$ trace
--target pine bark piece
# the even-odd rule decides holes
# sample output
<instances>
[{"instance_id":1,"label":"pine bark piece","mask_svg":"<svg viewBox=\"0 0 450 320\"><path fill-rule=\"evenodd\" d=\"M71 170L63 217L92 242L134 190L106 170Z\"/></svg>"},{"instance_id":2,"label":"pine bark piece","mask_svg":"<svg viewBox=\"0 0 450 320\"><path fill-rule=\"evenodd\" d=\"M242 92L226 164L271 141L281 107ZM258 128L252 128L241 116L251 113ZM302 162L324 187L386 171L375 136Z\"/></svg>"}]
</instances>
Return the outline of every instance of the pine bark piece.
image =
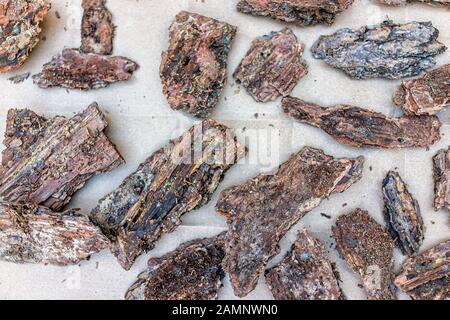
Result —
<instances>
[{"instance_id":1,"label":"pine bark piece","mask_svg":"<svg viewBox=\"0 0 450 320\"><path fill-rule=\"evenodd\" d=\"M432 70L418 78L410 80L403 81L401 86L399 87L394 96L394 102L397 106L401 107L406 114L411 115L434 115L450 105L450 64L448 64Z\"/></svg>"},{"instance_id":2,"label":"pine bark piece","mask_svg":"<svg viewBox=\"0 0 450 320\"><path fill-rule=\"evenodd\" d=\"M380 113L357 107L348 105L338 105L326 108L292 97L283 98L282 105L283 111L294 119L321 129L339 142L357 148L382 148L386 149L405 148L424 148L432 145L441 138L440 133L441 124L439 120L436 116L416 117L418 116L405 116L397 118L389 118Z\"/></svg>"},{"instance_id":3,"label":"pine bark piece","mask_svg":"<svg viewBox=\"0 0 450 320\"><path fill-rule=\"evenodd\" d=\"M240 297L245 296L255 288L260 274L264 269L269 259L279 252L278 243L290 228L331 194L343 192L362 177L363 157L352 159L337 159L325 154L320 150L306 147L282 165L278 171L272 175L262 174L239 186L232 187L222 192L216 206L216 211L220 214L226 216L229 230L226 242L226 257L224 261L224 270L230 274L230 278L235 294Z\"/></svg>"},{"instance_id":4,"label":"pine bark piece","mask_svg":"<svg viewBox=\"0 0 450 320\"><path fill-rule=\"evenodd\" d=\"M299 234L298 238L284 258L281 263L266 272L265 276L266 282L273 295L276 300L340 300L344 298L338 283L333 266L328 259L324 245L307 231L303 230Z\"/></svg>"},{"instance_id":5,"label":"pine bark piece","mask_svg":"<svg viewBox=\"0 0 450 320\"><path fill-rule=\"evenodd\" d=\"M222 268L221 264L225 254L224 249L224 244L225 232L215 237L194 240L181 245L176 250L158 258L150 258L148 262L148 268L138 276L138 280L131 286L125 295L125 299L130 300L209 300L216 299L225 274Z\"/></svg>"},{"instance_id":6,"label":"pine bark piece","mask_svg":"<svg viewBox=\"0 0 450 320\"><path fill-rule=\"evenodd\" d=\"M0 73L4 73L18 68L23 65L33 49L39 42L39 36L41 32L40 24L44 19L50 9L50 4L43 0L0 0Z\"/></svg>"},{"instance_id":7,"label":"pine bark piece","mask_svg":"<svg viewBox=\"0 0 450 320\"><path fill-rule=\"evenodd\" d=\"M62 53L57 55L48 63L43 66L43 70L40 73L33 76L34 83L43 89L53 87L62 87L70 89L77 89L86 90L104 88L115 82L126 81L131 79L133 72L137 70L138 66L136 63L127 58L118 56L110 57L89 53L83 53L76 49L65 48Z\"/></svg>"},{"instance_id":8,"label":"pine bark piece","mask_svg":"<svg viewBox=\"0 0 450 320\"><path fill-rule=\"evenodd\" d=\"M435 210L439 210L445 208L450 211L450 146L447 150L443 149L439 151L437 155L433 158L434 170L435 189L435 193L434 206Z\"/></svg>"},{"instance_id":9,"label":"pine bark piece","mask_svg":"<svg viewBox=\"0 0 450 320\"><path fill-rule=\"evenodd\" d=\"M197 117L204 118L209 116L218 103L227 79L227 61L232 42L238 27L201 15L182 11L176 17L170 28L170 37L168 50L162 54L162 59L160 69L160 75L163 86L163 92L166 97L171 108L175 110L183 110Z\"/></svg>"},{"instance_id":10,"label":"pine bark piece","mask_svg":"<svg viewBox=\"0 0 450 320\"><path fill-rule=\"evenodd\" d=\"M332 67L340 69L353 78L357 79L376 78L397 79L419 75L424 71L435 66L434 56L443 53L447 48L436 40L440 32L429 22L411 22L404 24L396 24L391 21L385 21L379 25L362 27L358 29L343 28L331 35L322 36L318 39L311 49L314 58L323 60Z\"/></svg>"},{"instance_id":11,"label":"pine bark piece","mask_svg":"<svg viewBox=\"0 0 450 320\"><path fill-rule=\"evenodd\" d=\"M0 196L3 200L11 202L23 202L46 206L55 211L60 211L70 200L73 194L82 187L92 177L97 174L111 171L124 162L121 156L104 132L108 124L95 102L85 110L69 119L59 116L49 119L42 117L27 109L11 109L8 113L4 144L7 148L3 151L2 164L0 171Z\"/></svg>"},{"instance_id":12,"label":"pine bark piece","mask_svg":"<svg viewBox=\"0 0 450 320\"><path fill-rule=\"evenodd\" d=\"M335 20L337 15L344 11L353 4L353 0L240 0L237 6L238 11L247 14L251 14L257 16L264 16L289 23L293 23L299 26L306 26L318 24L326 24L331 25Z\"/></svg>"},{"instance_id":13,"label":"pine bark piece","mask_svg":"<svg viewBox=\"0 0 450 320\"><path fill-rule=\"evenodd\" d=\"M109 243L108 239L102 235L100 229L93 225L86 216L78 214L73 210L62 213L55 213L45 207L22 204L13 204L5 202L0 202L0 260L18 263L37 263L58 265L63 266L77 264L83 260L87 259L93 254L108 247Z\"/></svg>"},{"instance_id":14,"label":"pine bark piece","mask_svg":"<svg viewBox=\"0 0 450 320\"><path fill-rule=\"evenodd\" d=\"M428 5L435 6L450 7L450 1L448 0L379 0L377 1L385 5L394 6L402 6L406 5L410 3L417 2L424 3Z\"/></svg>"},{"instance_id":15,"label":"pine bark piece","mask_svg":"<svg viewBox=\"0 0 450 320\"><path fill-rule=\"evenodd\" d=\"M403 291L411 294L414 299L450 299L450 240L447 240L426 251L415 257L410 258L403 264L401 272L394 281L397 287Z\"/></svg>"},{"instance_id":16,"label":"pine bark piece","mask_svg":"<svg viewBox=\"0 0 450 320\"><path fill-rule=\"evenodd\" d=\"M267 35L260 37L253 41L251 47L243 59L233 75L237 83L242 85L257 102L266 102L275 100L278 96L286 96L290 94L296 85L300 78L307 74L307 67L306 63L301 57L304 49L304 45L298 42L297 38L291 29L286 28L279 32L273 32Z\"/></svg>"},{"instance_id":17,"label":"pine bark piece","mask_svg":"<svg viewBox=\"0 0 450 320\"><path fill-rule=\"evenodd\" d=\"M81 33L82 42L81 49L85 53L92 53L102 55L109 55L113 53L113 48L114 26L112 22L112 15L106 6L106 0L82 0L82 7L84 11L82 20Z\"/></svg>"},{"instance_id":18,"label":"pine bark piece","mask_svg":"<svg viewBox=\"0 0 450 320\"><path fill-rule=\"evenodd\" d=\"M112 250L122 267L128 270L139 255L146 251L151 250L162 235L171 232L181 223L180 219L182 215L206 204L224 176L226 171L245 154L245 149L237 141L235 136L231 130L213 120L206 120L193 127L179 138L170 142L168 146L157 151L142 164L136 172L127 177L117 189L102 199L91 215L107 236L115 242Z\"/></svg>"},{"instance_id":19,"label":"pine bark piece","mask_svg":"<svg viewBox=\"0 0 450 320\"><path fill-rule=\"evenodd\" d=\"M393 272L393 257L394 241L382 226L377 223L365 210L357 209L351 213L343 215L338 218L336 224L332 229L338 251L353 271L358 272L360 275L369 300L396 300L393 284L394 277Z\"/></svg>"},{"instance_id":20,"label":"pine bark piece","mask_svg":"<svg viewBox=\"0 0 450 320\"><path fill-rule=\"evenodd\" d=\"M418 202L413 197L408 190L406 185L397 172L390 171L384 180L382 188L385 206L385 219L387 223L387 229L404 255L412 256L418 252L424 239L424 226Z\"/></svg>"}]
</instances>

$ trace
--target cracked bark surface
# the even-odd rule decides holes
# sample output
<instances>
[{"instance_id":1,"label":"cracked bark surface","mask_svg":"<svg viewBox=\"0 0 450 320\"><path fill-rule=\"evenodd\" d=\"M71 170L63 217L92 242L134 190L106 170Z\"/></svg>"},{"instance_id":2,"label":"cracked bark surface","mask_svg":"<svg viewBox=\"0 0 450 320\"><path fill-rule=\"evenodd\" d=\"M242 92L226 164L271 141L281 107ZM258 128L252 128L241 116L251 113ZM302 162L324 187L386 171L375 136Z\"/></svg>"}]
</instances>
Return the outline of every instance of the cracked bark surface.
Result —
<instances>
[{"instance_id":1,"label":"cracked bark surface","mask_svg":"<svg viewBox=\"0 0 450 320\"><path fill-rule=\"evenodd\" d=\"M270 258L277 254L279 250L278 243L290 228L331 194L343 192L361 178L364 158L360 157L353 159L336 159L316 149L305 147L280 167L278 171L272 174L262 174L239 186L229 188L222 192L216 206L216 211L220 214L226 216L229 230L226 240L226 256L224 262L224 270L230 274L230 278L235 294L242 298L255 289L260 274L264 269Z\"/></svg>"}]
</instances>

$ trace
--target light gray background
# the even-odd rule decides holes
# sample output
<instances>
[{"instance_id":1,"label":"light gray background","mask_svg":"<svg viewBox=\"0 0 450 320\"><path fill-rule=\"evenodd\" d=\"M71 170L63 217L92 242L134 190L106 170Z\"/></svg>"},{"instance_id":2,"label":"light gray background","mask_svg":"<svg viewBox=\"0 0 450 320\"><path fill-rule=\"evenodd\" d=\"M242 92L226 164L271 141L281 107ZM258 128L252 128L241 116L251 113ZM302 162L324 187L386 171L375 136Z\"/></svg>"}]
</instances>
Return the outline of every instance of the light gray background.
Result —
<instances>
[{"instance_id":1,"label":"light gray background","mask_svg":"<svg viewBox=\"0 0 450 320\"><path fill-rule=\"evenodd\" d=\"M231 74L255 37L284 28L283 24L267 19L240 14L235 9L236 0L206 0L202 1L174 0L108 0L108 6L112 11L117 28L114 54L127 56L141 64L132 81L113 85L108 88L89 92L69 91L62 89L41 90L29 80L15 86L6 79L10 76L26 72L37 73L50 58L64 47L80 47L81 0L52 1L52 9L43 25L46 40L40 43L24 66L15 73L0 76L0 131L4 131L7 110L12 107L21 108L27 107L49 117L57 114L71 116L96 100L105 112L110 123L108 134L128 162L113 172L93 178L73 199L69 207L78 207L87 213L95 206L97 200L112 190L148 156L192 125L197 120L169 108L162 94L159 76L160 53L167 47L169 27L175 15L181 10L188 10L223 20L240 27L229 58L229 81L220 103L212 117L236 129L239 138L249 146L250 153L246 161L232 168L209 204L184 216L182 225L173 233L163 237L154 250L140 257L131 270L127 272L121 269L113 256L106 250L77 266L64 268L38 265L22 265L0 262L0 299L120 299L139 273L144 270L148 257L161 255L174 249L184 241L204 236L213 236L226 228L225 219L214 213L214 206L220 191L229 186L243 182L262 171L275 167L303 146L308 145L323 149L326 153L341 157L364 155L367 159L363 180L342 194L332 196L309 214L285 236L281 243L281 254L272 260L270 266L279 261L294 240L298 229L307 227L330 248L330 258L336 263L341 275L343 290L349 299L365 299L365 294L359 286L360 280L337 255L331 235L331 226L336 217L357 207L367 209L378 222L383 223L382 210L381 182L388 170L397 168L420 203L426 226L426 237L423 248L427 248L449 237L449 212L432 210L433 191L432 168L432 156L440 149L449 145L450 127L449 110L438 115L444 124L442 140L428 150L381 151L377 150L359 150L339 145L331 138L319 130L293 121L280 112L280 101L264 104L255 103L245 91L234 84ZM312 58L309 49L320 34L329 34L342 27L357 27L367 24L376 24L388 17L399 23L411 21L431 21L441 32L439 40L450 47L450 11L418 4L400 8L389 8L368 0L356 0L349 10L340 15L333 26L292 27L301 42L306 45L304 57L309 65L309 74L300 81L292 95L324 105L347 103L394 115L402 114L393 107L391 96L400 81L376 80L356 81ZM272 299L262 279L257 288L246 299ZM235 299L227 277L219 299ZM450 62L450 51L437 57L438 65ZM396 263L397 269L404 259L397 250ZM330 221L319 214L326 213L333 217ZM266 159L267 150L271 151L271 162ZM55 11L60 13L61 19L57 19Z\"/></svg>"}]
</instances>

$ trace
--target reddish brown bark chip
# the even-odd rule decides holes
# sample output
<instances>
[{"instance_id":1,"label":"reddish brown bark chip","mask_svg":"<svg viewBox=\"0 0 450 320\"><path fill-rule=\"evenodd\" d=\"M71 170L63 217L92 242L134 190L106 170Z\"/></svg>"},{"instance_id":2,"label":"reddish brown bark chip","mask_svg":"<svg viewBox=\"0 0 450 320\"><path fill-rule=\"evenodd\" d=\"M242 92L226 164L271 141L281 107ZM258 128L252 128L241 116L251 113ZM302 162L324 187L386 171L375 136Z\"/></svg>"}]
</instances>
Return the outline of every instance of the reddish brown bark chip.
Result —
<instances>
[{"instance_id":1,"label":"reddish brown bark chip","mask_svg":"<svg viewBox=\"0 0 450 320\"><path fill-rule=\"evenodd\" d=\"M107 0L82 0L82 7L84 11L82 20L81 33L82 42L81 49L84 53L93 53L103 55L108 55L112 54L113 46L114 26L112 22L112 15L105 5Z\"/></svg>"},{"instance_id":2,"label":"reddish brown bark chip","mask_svg":"<svg viewBox=\"0 0 450 320\"><path fill-rule=\"evenodd\" d=\"M450 240L439 244L415 257L410 258L403 264L401 273L395 278L395 283L399 289L412 295L413 299L450 299Z\"/></svg>"},{"instance_id":3,"label":"reddish brown bark chip","mask_svg":"<svg viewBox=\"0 0 450 320\"><path fill-rule=\"evenodd\" d=\"M432 70L422 76L412 80L403 81L394 96L394 103L398 106L402 108L405 113L409 115L434 115L450 105L450 63L441 67Z\"/></svg>"},{"instance_id":4,"label":"reddish brown bark chip","mask_svg":"<svg viewBox=\"0 0 450 320\"><path fill-rule=\"evenodd\" d=\"M447 150L443 149L439 151L437 155L433 158L434 170L435 189L435 193L434 206L435 210L439 210L445 208L450 211L450 146Z\"/></svg>"},{"instance_id":5,"label":"reddish brown bark chip","mask_svg":"<svg viewBox=\"0 0 450 320\"><path fill-rule=\"evenodd\" d=\"M44 0L0 0L0 73L4 73L18 68L24 63L33 49L39 43L39 35L41 32L40 24L44 19L50 8L50 4Z\"/></svg>"},{"instance_id":6,"label":"reddish brown bark chip","mask_svg":"<svg viewBox=\"0 0 450 320\"><path fill-rule=\"evenodd\" d=\"M240 297L245 296L255 288L260 274L264 269L269 259L278 253L278 243L288 230L306 214L320 204L322 200L334 192L343 192L361 178L364 158L360 157L353 159L336 159L316 149L305 147L300 152L284 163L276 173L270 175L262 174L239 186L232 187L223 191L216 205L216 211L227 217L229 230L226 241L226 257L224 261L224 270L230 274L230 278L235 294Z\"/></svg>"},{"instance_id":7,"label":"reddish brown bark chip","mask_svg":"<svg viewBox=\"0 0 450 320\"><path fill-rule=\"evenodd\" d=\"M279 32L273 32L257 39L253 41L251 47L243 59L233 75L237 82L247 89L247 90L257 102L265 102L273 100L280 96L286 96L291 93L300 78L307 74L307 67L306 63L301 57L304 49L304 45L298 42L296 37L292 30L286 28Z\"/></svg>"},{"instance_id":8,"label":"reddish brown bark chip","mask_svg":"<svg viewBox=\"0 0 450 320\"><path fill-rule=\"evenodd\" d=\"M215 237L191 241L183 244L174 251L158 258L150 258L148 262L148 268L138 276L138 280L131 286L125 295L125 299L130 300L211 300L217 298L218 292L222 285L222 280L225 275L221 265L224 255L224 242L225 232Z\"/></svg>"},{"instance_id":9,"label":"reddish brown bark chip","mask_svg":"<svg viewBox=\"0 0 450 320\"><path fill-rule=\"evenodd\" d=\"M104 88L112 83L131 80L133 72L139 67L136 63L126 58L118 56L112 57L108 57L90 53L86 54L81 52L76 49L69 49L65 48L60 55L54 56L50 63L45 64L41 73L33 76L34 83L41 88L62 87L72 89L80 89L84 90Z\"/></svg>"},{"instance_id":10,"label":"reddish brown bark chip","mask_svg":"<svg viewBox=\"0 0 450 320\"><path fill-rule=\"evenodd\" d=\"M74 210L57 214L45 207L21 204L15 204L0 202L0 259L16 263L38 263L60 265L62 266L76 264L88 258L93 254L107 247L109 243L107 238L103 236L99 228L93 225L87 217L77 214Z\"/></svg>"},{"instance_id":11,"label":"reddish brown bark chip","mask_svg":"<svg viewBox=\"0 0 450 320\"><path fill-rule=\"evenodd\" d=\"M448 0L378 0L378 2L379 2L386 5L395 6L403 6L409 4L409 3L418 2L424 3L433 6L435 6L450 7L450 1Z\"/></svg>"},{"instance_id":12,"label":"reddish brown bark chip","mask_svg":"<svg viewBox=\"0 0 450 320\"><path fill-rule=\"evenodd\" d=\"M385 206L385 217L387 224L388 231L395 240L397 245L405 255L411 256L417 253L424 239L424 226L418 202L413 197L408 190L406 185L397 172L390 171L384 180L382 188Z\"/></svg>"},{"instance_id":13,"label":"reddish brown bark chip","mask_svg":"<svg viewBox=\"0 0 450 320\"><path fill-rule=\"evenodd\" d=\"M338 250L341 255L346 261L350 268L361 275L362 281L369 300L391 300L396 299L393 287L393 257L394 241L382 226L379 225L367 212L360 209L356 209L352 213L340 216L332 229Z\"/></svg>"},{"instance_id":14,"label":"reddish brown bark chip","mask_svg":"<svg viewBox=\"0 0 450 320\"><path fill-rule=\"evenodd\" d=\"M232 41L238 29L230 24L197 14L182 11L176 17L170 28L170 37L168 50L162 54L162 59L160 69L160 75L163 86L163 92L166 97L171 108L175 110L183 110L197 117L205 118L209 116L218 103L227 78L227 61Z\"/></svg>"},{"instance_id":15,"label":"reddish brown bark chip","mask_svg":"<svg viewBox=\"0 0 450 320\"><path fill-rule=\"evenodd\" d=\"M290 116L299 121L314 126L323 130L340 143L352 146L358 148L370 147L391 149L398 148L418 148L430 146L440 139L440 130L441 124L438 118L434 116L426 117L406 116L398 118L389 118L382 114L353 106L345 105L339 105L327 108L292 97L283 98L282 107L283 111Z\"/></svg>"},{"instance_id":16,"label":"reddish brown bark chip","mask_svg":"<svg viewBox=\"0 0 450 320\"><path fill-rule=\"evenodd\" d=\"M113 252L124 269L129 269L139 255L153 248L155 244L163 234L172 232L181 222L180 218L184 214L207 203L228 169L245 155L245 149L238 143L234 134L230 129L212 120L206 120L193 127L180 137L172 141L164 148L157 151L150 157L114 191L99 201L98 206L93 210L91 215L108 237L114 241Z\"/></svg>"},{"instance_id":17,"label":"reddish brown bark chip","mask_svg":"<svg viewBox=\"0 0 450 320\"><path fill-rule=\"evenodd\" d=\"M331 24L335 21L336 16L348 8L353 2L353 0L240 0L237 6L238 11L243 13L250 14L257 16L266 16L286 22L294 23L300 26L305 26L323 23L327 24Z\"/></svg>"},{"instance_id":18,"label":"reddish brown bark chip","mask_svg":"<svg viewBox=\"0 0 450 320\"><path fill-rule=\"evenodd\" d=\"M104 133L108 124L95 102L85 110L69 119L59 116L49 119L42 117L27 109L11 109L8 113L4 144L6 148L3 152L2 165L0 169L0 196L3 200L11 202L24 202L44 205L56 211L61 210L70 200L73 194L78 190L94 175L112 170L124 162L120 154Z\"/></svg>"},{"instance_id":19,"label":"reddish brown bark chip","mask_svg":"<svg viewBox=\"0 0 450 320\"><path fill-rule=\"evenodd\" d=\"M277 266L267 271L265 275L266 281L276 300L340 300L344 298L340 288L332 265L327 257L324 245L307 231L304 230L299 233L298 239L284 258Z\"/></svg>"}]
</instances>

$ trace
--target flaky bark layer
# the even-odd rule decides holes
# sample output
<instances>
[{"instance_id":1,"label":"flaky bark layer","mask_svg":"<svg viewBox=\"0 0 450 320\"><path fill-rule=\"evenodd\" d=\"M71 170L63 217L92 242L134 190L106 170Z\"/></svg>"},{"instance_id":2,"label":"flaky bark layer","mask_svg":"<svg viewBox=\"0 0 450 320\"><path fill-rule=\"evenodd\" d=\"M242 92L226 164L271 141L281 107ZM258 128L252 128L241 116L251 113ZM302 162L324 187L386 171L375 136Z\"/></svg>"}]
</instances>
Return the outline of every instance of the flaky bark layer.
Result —
<instances>
[{"instance_id":1,"label":"flaky bark layer","mask_svg":"<svg viewBox=\"0 0 450 320\"><path fill-rule=\"evenodd\" d=\"M401 273L395 278L395 283L401 290L411 294L414 299L430 299L439 300L450 299L450 240L439 244L415 257L410 258L403 264Z\"/></svg>"},{"instance_id":2,"label":"flaky bark layer","mask_svg":"<svg viewBox=\"0 0 450 320\"><path fill-rule=\"evenodd\" d=\"M112 15L106 6L106 0L82 0L83 16L81 30L81 35L82 41L81 50L85 53L91 53L103 55L108 55L112 54L113 48L114 26L112 22Z\"/></svg>"},{"instance_id":3,"label":"flaky bark layer","mask_svg":"<svg viewBox=\"0 0 450 320\"><path fill-rule=\"evenodd\" d=\"M450 64L448 64L432 70L420 77L412 80L403 81L394 96L394 102L397 106L401 107L406 114L415 115L434 115L450 105Z\"/></svg>"},{"instance_id":4,"label":"flaky bark layer","mask_svg":"<svg viewBox=\"0 0 450 320\"><path fill-rule=\"evenodd\" d=\"M392 300L396 299L393 285L394 274L393 273L393 257L394 241L382 226L380 226L365 210L357 209L351 213L340 216L332 229L338 251L352 269L360 274L365 289L369 300Z\"/></svg>"},{"instance_id":5,"label":"flaky bark layer","mask_svg":"<svg viewBox=\"0 0 450 320\"><path fill-rule=\"evenodd\" d=\"M11 109L8 113L6 130L4 143L6 148L3 152L2 165L0 169L0 196L3 200L13 202L24 202L44 205L56 211L61 210L70 200L73 194L78 190L94 175L112 170L124 162L121 156L104 132L108 124L95 102L85 110L69 119L60 116L50 119L44 118L27 109Z\"/></svg>"},{"instance_id":6,"label":"flaky bark layer","mask_svg":"<svg viewBox=\"0 0 450 320\"><path fill-rule=\"evenodd\" d=\"M433 159L434 169L435 191L434 206L435 210L439 210L445 208L450 211L450 146L447 150L443 149L438 152Z\"/></svg>"},{"instance_id":7,"label":"flaky bark layer","mask_svg":"<svg viewBox=\"0 0 450 320\"><path fill-rule=\"evenodd\" d=\"M77 214L74 210L57 214L44 207L23 204L19 205L4 202L0 202L0 259L16 263L38 263L60 265L62 266L76 264L88 258L93 254L107 247L109 243L108 239L102 235L101 231L91 223L87 217Z\"/></svg>"},{"instance_id":8,"label":"flaky bark layer","mask_svg":"<svg viewBox=\"0 0 450 320\"><path fill-rule=\"evenodd\" d=\"M218 103L227 78L227 59L237 28L229 24L211 18L196 14L182 11L176 17L170 28L169 49L162 54L160 70L160 75L163 86L163 92L167 99L170 107L175 110L183 110L197 117L204 118L209 116Z\"/></svg>"},{"instance_id":9,"label":"flaky bark layer","mask_svg":"<svg viewBox=\"0 0 450 320\"><path fill-rule=\"evenodd\" d=\"M330 35L322 36L316 41L311 50L314 58L324 60L328 65L340 69L354 79L378 78L397 79L418 75L436 64L434 56L443 53L447 48L437 40L439 32L430 22L411 22L403 24L396 24L388 20L378 25L361 27L357 29L343 28Z\"/></svg>"},{"instance_id":10,"label":"flaky bark layer","mask_svg":"<svg viewBox=\"0 0 450 320\"><path fill-rule=\"evenodd\" d=\"M295 24L299 26L308 26L322 23L327 24L331 24L335 21L336 16L348 8L353 2L353 0L240 0L237 6L238 11L243 13L250 14L257 16L267 16L274 19Z\"/></svg>"},{"instance_id":11,"label":"flaky bark layer","mask_svg":"<svg viewBox=\"0 0 450 320\"><path fill-rule=\"evenodd\" d=\"M424 225L418 202L413 197L408 190L406 185L397 172L390 171L384 180L382 188L385 206L385 217L387 224L388 231L395 240L397 245L405 255L411 256L417 253L424 239Z\"/></svg>"},{"instance_id":12,"label":"flaky bark layer","mask_svg":"<svg viewBox=\"0 0 450 320\"><path fill-rule=\"evenodd\" d=\"M222 284L222 280L225 275L221 265L224 255L224 242L225 232L215 237L191 241L184 244L179 247L174 251L158 258L150 258L148 262L148 269L140 274L137 281L130 287L125 295L125 299L130 300L209 300L216 299Z\"/></svg>"},{"instance_id":13,"label":"flaky bark layer","mask_svg":"<svg viewBox=\"0 0 450 320\"><path fill-rule=\"evenodd\" d=\"M182 215L196 208L206 204L224 176L225 172L245 154L245 150L237 141L233 133L226 127L211 120L206 120L193 127L182 136L170 142L168 146L157 151L142 164L136 172L127 177L119 187L100 201L98 205L92 212L92 217L101 227L108 236L114 241L113 252L117 257L119 262L125 269L129 269L140 254L153 248L157 240L165 233L171 232L181 223L180 219Z\"/></svg>"},{"instance_id":14,"label":"flaky bark layer","mask_svg":"<svg viewBox=\"0 0 450 320\"><path fill-rule=\"evenodd\" d=\"M298 238L284 258L278 265L266 271L265 277L266 281L276 300L340 300L344 298L338 283L333 266L328 259L326 254L326 250L323 244L312 236L307 230L303 230L299 234Z\"/></svg>"},{"instance_id":15,"label":"flaky bark layer","mask_svg":"<svg viewBox=\"0 0 450 320\"><path fill-rule=\"evenodd\" d=\"M126 81L131 79L133 72L137 70L138 66L136 63L126 58L117 56L110 57L89 53L83 53L76 49L71 49L65 48L62 53L57 55L48 63L43 66L43 70L40 73L33 76L34 83L41 88L60 87L85 90L104 88L115 82Z\"/></svg>"},{"instance_id":16,"label":"flaky bark layer","mask_svg":"<svg viewBox=\"0 0 450 320\"><path fill-rule=\"evenodd\" d=\"M327 108L292 97L283 98L282 107L283 111L290 116L299 121L322 129L340 143L352 146L358 148L370 147L391 149L398 148L417 148L430 146L441 138L440 133L441 124L438 118L434 116L427 117L405 116L398 118L389 118L382 114L353 106L345 105L339 105Z\"/></svg>"},{"instance_id":17,"label":"flaky bark layer","mask_svg":"<svg viewBox=\"0 0 450 320\"><path fill-rule=\"evenodd\" d=\"M220 214L226 216L229 229L226 241L226 257L224 261L224 268L230 275L230 279L236 295L240 297L245 296L255 288L260 274L264 269L269 259L279 251L278 243L288 230L306 214L320 204L322 200L334 192L343 192L361 178L364 158L360 157L353 159L336 159L316 149L306 147L282 165L276 173L270 175L262 174L239 186L232 187L222 192L216 206L216 211Z\"/></svg>"},{"instance_id":18,"label":"flaky bark layer","mask_svg":"<svg viewBox=\"0 0 450 320\"><path fill-rule=\"evenodd\" d=\"M298 42L296 37L292 30L286 28L279 32L273 32L257 39L253 41L251 47L237 68L233 76L239 84L242 84L257 102L265 102L273 100L280 96L286 96L290 94L296 85L299 79L307 74L307 67L306 63L301 57L304 49L304 45Z\"/></svg>"},{"instance_id":19,"label":"flaky bark layer","mask_svg":"<svg viewBox=\"0 0 450 320\"><path fill-rule=\"evenodd\" d=\"M44 0L0 0L0 73L4 73L18 68L24 63L33 49L39 42L39 36L41 32L40 24L44 19L50 9L50 4Z\"/></svg>"}]
</instances>

